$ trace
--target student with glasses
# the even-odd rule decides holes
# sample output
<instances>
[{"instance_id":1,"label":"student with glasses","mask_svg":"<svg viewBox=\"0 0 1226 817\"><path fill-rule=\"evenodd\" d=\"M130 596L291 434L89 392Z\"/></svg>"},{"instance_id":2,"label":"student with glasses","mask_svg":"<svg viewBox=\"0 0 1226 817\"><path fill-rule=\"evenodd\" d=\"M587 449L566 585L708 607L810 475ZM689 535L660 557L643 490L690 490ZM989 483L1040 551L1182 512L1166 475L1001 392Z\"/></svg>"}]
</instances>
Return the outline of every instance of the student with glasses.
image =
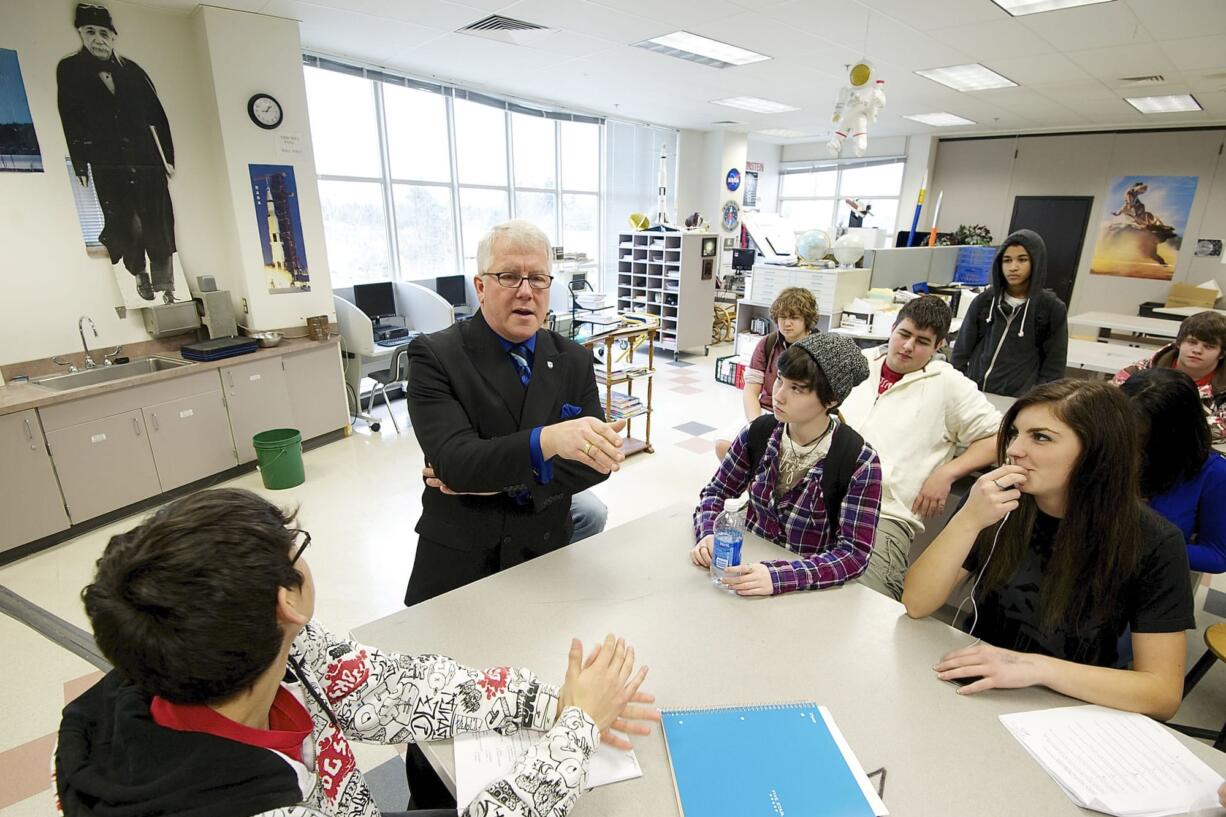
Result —
<instances>
[{"instance_id":1,"label":"student with glasses","mask_svg":"<svg viewBox=\"0 0 1226 817\"><path fill-rule=\"evenodd\" d=\"M493 227L479 243L474 283L481 307L473 318L415 340L409 349L408 410L426 462L423 510L415 528L420 537L404 603L412 605L566 545L572 534L571 499L618 469L624 457L619 448L624 421L605 423L589 350L543 327L548 308L551 277L550 242L543 232L527 221L515 220Z\"/></svg>"},{"instance_id":2,"label":"student with glasses","mask_svg":"<svg viewBox=\"0 0 1226 817\"><path fill-rule=\"evenodd\" d=\"M54 755L57 812L68 817L104 814L181 814L280 817L379 817L380 812L354 759L350 741L389 744L447 739L464 731L535 729L542 733L510 771L484 788L461 814L562 817L572 807L585 782L591 755L601 741L629 749L628 736L646 734L659 715L640 686L648 670L636 667L634 649L611 636L585 657L581 643L572 640L564 684L558 689L519 667L471 669L440 655L398 655L363 646L333 634L314 619L315 585L305 553L311 534L293 527L295 517L252 493L235 489L202 491L165 506L135 528L112 537L82 598L99 647L115 668L65 708ZM454 804L444 811L407 813L441 817L458 813Z\"/></svg>"}]
</instances>

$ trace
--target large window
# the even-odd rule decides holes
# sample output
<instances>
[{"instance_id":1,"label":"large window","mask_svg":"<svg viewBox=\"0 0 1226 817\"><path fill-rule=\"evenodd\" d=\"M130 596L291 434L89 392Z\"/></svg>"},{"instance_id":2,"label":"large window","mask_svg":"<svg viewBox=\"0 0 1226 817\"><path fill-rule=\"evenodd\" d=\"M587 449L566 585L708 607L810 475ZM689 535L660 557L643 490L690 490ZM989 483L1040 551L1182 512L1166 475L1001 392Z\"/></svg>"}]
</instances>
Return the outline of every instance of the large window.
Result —
<instances>
[{"instance_id":1,"label":"large window","mask_svg":"<svg viewBox=\"0 0 1226 817\"><path fill-rule=\"evenodd\" d=\"M782 169L779 198L779 214L789 220L796 230L816 228L831 230L837 226L847 226L850 209L845 200L852 198L873 206L863 226L879 228L894 237L904 166L904 160L889 159L885 160L869 160L853 163L819 163L789 167Z\"/></svg>"},{"instance_id":2,"label":"large window","mask_svg":"<svg viewBox=\"0 0 1226 817\"><path fill-rule=\"evenodd\" d=\"M593 118L535 110L455 88L414 81L307 57L304 69L326 239L334 288L378 280L412 280L475 272L477 243L490 226L514 216L538 224L553 244L598 260L600 244L603 121Z\"/></svg>"}]
</instances>

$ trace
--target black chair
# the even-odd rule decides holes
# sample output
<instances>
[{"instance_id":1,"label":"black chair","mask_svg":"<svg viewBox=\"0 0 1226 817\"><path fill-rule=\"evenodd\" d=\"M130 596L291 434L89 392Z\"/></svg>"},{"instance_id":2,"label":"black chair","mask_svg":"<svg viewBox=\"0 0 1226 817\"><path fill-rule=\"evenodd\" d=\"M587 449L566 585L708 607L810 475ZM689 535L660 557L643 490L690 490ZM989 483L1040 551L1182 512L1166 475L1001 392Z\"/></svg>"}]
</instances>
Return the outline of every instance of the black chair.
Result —
<instances>
[{"instance_id":1,"label":"black chair","mask_svg":"<svg viewBox=\"0 0 1226 817\"><path fill-rule=\"evenodd\" d=\"M597 314L609 310L616 310L616 303L594 308L582 306L578 299L578 293L586 292L595 294L595 291L586 278L576 278L569 282L568 287L571 299L571 320L569 337L573 339L576 334L576 327L585 323L595 326L593 322L581 320L579 316Z\"/></svg>"},{"instance_id":2,"label":"black chair","mask_svg":"<svg viewBox=\"0 0 1226 817\"><path fill-rule=\"evenodd\" d=\"M408 351L409 343L404 343L395 347L390 358L388 370L371 372L368 376L378 384L371 391L366 412L370 413L372 409L376 391L380 393L387 408L397 434L401 433L399 427L386 392L387 386L394 384L406 384L408 377Z\"/></svg>"},{"instance_id":3,"label":"black chair","mask_svg":"<svg viewBox=\"0 0 1226 817\"><path fill-rule=\"evenodd\" d=\"M1226 623L1218 623L1208 627L1203 635L1207 649L1191 670L1186 674L1183 696L1185 698L1210 669L1220 660L1226 661ZM1214 748L1220 751L1226 751L1226 724L1219 730L1168 723L1169 727L1189 736L1202 740L1213 741Z\"/></svg>"}]
</instances>

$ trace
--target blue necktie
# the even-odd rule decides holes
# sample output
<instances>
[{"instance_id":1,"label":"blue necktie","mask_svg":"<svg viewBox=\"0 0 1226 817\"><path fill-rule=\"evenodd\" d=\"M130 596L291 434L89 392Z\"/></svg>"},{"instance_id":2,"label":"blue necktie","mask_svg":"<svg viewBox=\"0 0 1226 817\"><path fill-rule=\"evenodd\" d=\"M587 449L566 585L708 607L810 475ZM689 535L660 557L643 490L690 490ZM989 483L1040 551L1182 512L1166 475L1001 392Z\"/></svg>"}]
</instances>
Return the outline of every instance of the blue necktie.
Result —
<instances>
[{"instance_id":1,"label":"blue necktie","mask_svg":"<svg viewBox=\"0 0 1226 817\"><path fill-rule=\"evenodd\" d=\"M508 352L513 361L522 384L525 388L529 385L531 378L531 368L528 362L528 350L525 345L519 344L510 348Z\"/></svg>"}]
</instances>

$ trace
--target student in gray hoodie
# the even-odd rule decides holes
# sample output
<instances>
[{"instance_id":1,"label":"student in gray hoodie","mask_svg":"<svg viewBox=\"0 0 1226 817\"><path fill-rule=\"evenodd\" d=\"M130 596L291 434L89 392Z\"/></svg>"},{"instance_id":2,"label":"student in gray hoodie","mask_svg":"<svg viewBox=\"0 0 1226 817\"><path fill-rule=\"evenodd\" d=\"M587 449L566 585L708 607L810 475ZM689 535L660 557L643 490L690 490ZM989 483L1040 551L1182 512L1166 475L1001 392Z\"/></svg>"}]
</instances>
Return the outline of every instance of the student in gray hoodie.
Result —
<instances>
[{"instance_id":1,"label":"student in gray hoodie","mask_svg":"<svg viewBox=\"0 0 1226 817\"><path fill-rule=\"evenodd\" d=\"M952 364L985 392L1019 397L1035 385L1063 378L1065 370L1068 340L1066 307L1051 289L1044 289L1047 266L1047 253L1042 237L1030 230L1023 229L1007 236L994 260L991 287L977 296L967 312L954 348Z\"/></svg>"}]
</instances>

